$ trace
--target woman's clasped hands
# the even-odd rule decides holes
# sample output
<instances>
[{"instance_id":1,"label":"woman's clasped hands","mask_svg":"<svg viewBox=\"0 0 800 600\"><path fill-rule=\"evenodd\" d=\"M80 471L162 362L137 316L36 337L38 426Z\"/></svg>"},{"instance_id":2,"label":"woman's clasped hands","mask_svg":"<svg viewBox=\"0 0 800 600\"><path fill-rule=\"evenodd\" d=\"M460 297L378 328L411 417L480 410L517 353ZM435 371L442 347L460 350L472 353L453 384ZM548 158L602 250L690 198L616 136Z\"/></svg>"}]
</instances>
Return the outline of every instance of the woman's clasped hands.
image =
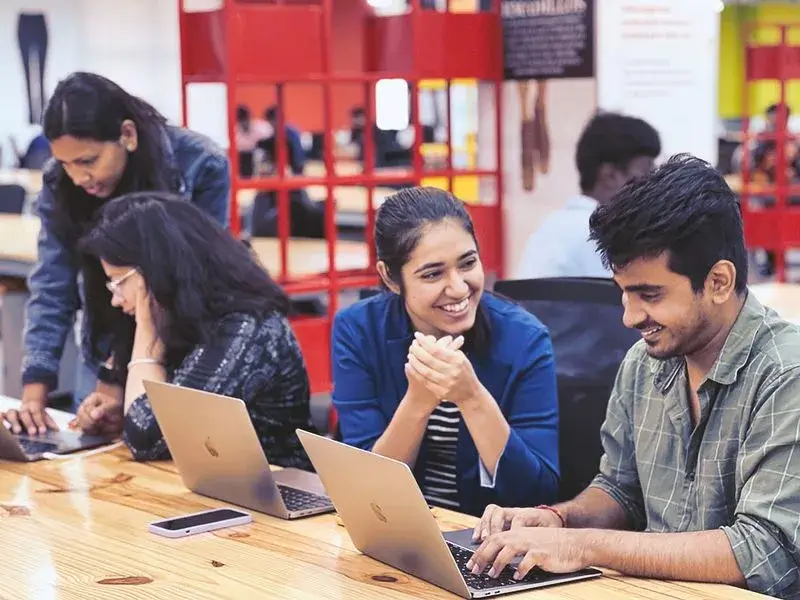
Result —
<instances>
[{"instance_id":1,"label":"woman's clasped hands","mask_svg":"<svg viewBox=\"0 0 800 600\"><path fill-rule=\"evenodd\" d=\"M423 387L436 401L447 400L459 406L476 398L482 386L475 373L469 360L461 349L464 343L464 336L445 336L437 340L434 336L416 332L409 351L406 372L409 379L409 385Z\"/></svg>"}]
</instances>

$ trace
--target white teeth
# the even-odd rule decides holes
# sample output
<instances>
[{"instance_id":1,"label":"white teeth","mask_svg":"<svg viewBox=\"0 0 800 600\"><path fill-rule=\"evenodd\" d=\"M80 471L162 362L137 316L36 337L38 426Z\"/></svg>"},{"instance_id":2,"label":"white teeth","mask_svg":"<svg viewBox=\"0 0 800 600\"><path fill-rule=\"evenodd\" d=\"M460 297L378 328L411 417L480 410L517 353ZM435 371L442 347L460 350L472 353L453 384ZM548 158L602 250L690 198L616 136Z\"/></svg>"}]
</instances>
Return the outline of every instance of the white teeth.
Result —
<instances>
[{"instance_id":1,"label":"white teeth","mask_svg":"<svg viewBox=\"0 0 800 600\"><path fill-rule=\"evenodd\" d=\"M464 300L457 304L451 304L442 306L441 308L448 312L456 313L464 311L468 307L469 301L469 297L464 299Z\"/></svg>"},{"instance_id":2,"label":"white teeth","mask_svg":"<svg viewBox=\"0 0 800 600\"><path fill-rule=\"evenodd\" d=\"M657 333L663 329L663 327L659 326L645 330L642 330L641 332L643 336L648 336L653 335Z\"/></svg>"}]
</instances>

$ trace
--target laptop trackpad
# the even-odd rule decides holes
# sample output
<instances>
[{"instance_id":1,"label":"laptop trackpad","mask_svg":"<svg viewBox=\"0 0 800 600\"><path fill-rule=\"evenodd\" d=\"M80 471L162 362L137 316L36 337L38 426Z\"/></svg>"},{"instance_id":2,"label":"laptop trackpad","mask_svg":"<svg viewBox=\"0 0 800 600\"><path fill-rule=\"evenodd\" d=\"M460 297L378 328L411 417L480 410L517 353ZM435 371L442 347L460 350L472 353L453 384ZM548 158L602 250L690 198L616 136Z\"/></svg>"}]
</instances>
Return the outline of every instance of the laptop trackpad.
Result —
<instances>
[{"instance_id":1,"label":"laptop trackpad","mask_svg":"<svg viewBox=\"0 0 800 600\"><path fill-rule=\"evenodd\" d=\"M474 551L479 547L480 543L473 543L472 538L474 530L473 528L446 532L442 533L446 540L458 546Z\"/></svg>"}]
</instances>

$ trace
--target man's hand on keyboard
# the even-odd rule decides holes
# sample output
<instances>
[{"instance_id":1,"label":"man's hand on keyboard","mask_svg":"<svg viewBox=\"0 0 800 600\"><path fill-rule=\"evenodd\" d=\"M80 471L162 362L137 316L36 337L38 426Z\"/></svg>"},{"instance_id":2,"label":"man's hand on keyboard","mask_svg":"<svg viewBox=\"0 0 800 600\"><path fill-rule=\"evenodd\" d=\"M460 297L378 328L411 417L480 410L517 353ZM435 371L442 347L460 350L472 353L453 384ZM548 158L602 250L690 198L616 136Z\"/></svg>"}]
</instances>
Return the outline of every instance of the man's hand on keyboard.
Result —
<instances>
[{"instance_id":1,"label":"man's hand on keyboard","mask_svg":"<svg viewBox=\"0 0 800 600\"><path fill-rule=\"evenodd\" d=\"M521 527L490 535L475 552L467 566L475 574L483 573L487 566L490 567L488 576L495 577L517 556L524 556L517 568L515 579L521 579L534 567L538 567L546 571L556 573L566 573L576 571L589 566L586 562L585 547L581 540L582 530L547 527Z\"/></svg>"},{"instance_id":2,"label":"man's hand on keyboard","mask_svg":"<svg viewBox=\"0 0 800 600\"><path fill-rule=\"evenodd\" d=\"M520 527L560 527L564 524L554 511L541 508L506 508L493 504L489 504L484 511L480 521L473 531L473 542L482 542L492 534Z\"/></svg>"}]
</instances>

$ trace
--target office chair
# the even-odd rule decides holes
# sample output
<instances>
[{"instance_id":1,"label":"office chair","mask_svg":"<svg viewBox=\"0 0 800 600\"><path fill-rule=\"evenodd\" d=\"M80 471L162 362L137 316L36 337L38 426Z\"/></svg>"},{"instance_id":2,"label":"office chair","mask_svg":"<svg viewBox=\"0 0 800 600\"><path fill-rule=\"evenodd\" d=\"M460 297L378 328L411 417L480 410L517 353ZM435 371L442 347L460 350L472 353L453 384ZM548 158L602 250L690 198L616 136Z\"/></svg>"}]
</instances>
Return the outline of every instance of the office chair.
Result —
<instances>
[{"instance_id":1,"label":"office chair","mask_svg":"<svg viewBox=\"0 0 800 600\"><path fill-rule=\"evenodd\" d=\"M622 322L621 290L609 279L579 278L546 278L528 280L498 281L494 288L495 292L517 303L536 316L549 330L554 350L558 389L560 473L559 501L569 500L584 490L598 472L599 462L603 452L599 432L604 420L609 397L619 367L626 353L640 336L637 331L626 328Z\"/></svg>"},{"instance_id":2,"label":"office chair","mask_svg":"<svg viewBox=\"0 0 800 600\"><path fill-rule=\"evenodd\" d=\"M26 191L23 186L16 184L5 184L0 186L0 213L11 214L21 214L25 203L26 195Z\"/></svg>"}]
</instances>

